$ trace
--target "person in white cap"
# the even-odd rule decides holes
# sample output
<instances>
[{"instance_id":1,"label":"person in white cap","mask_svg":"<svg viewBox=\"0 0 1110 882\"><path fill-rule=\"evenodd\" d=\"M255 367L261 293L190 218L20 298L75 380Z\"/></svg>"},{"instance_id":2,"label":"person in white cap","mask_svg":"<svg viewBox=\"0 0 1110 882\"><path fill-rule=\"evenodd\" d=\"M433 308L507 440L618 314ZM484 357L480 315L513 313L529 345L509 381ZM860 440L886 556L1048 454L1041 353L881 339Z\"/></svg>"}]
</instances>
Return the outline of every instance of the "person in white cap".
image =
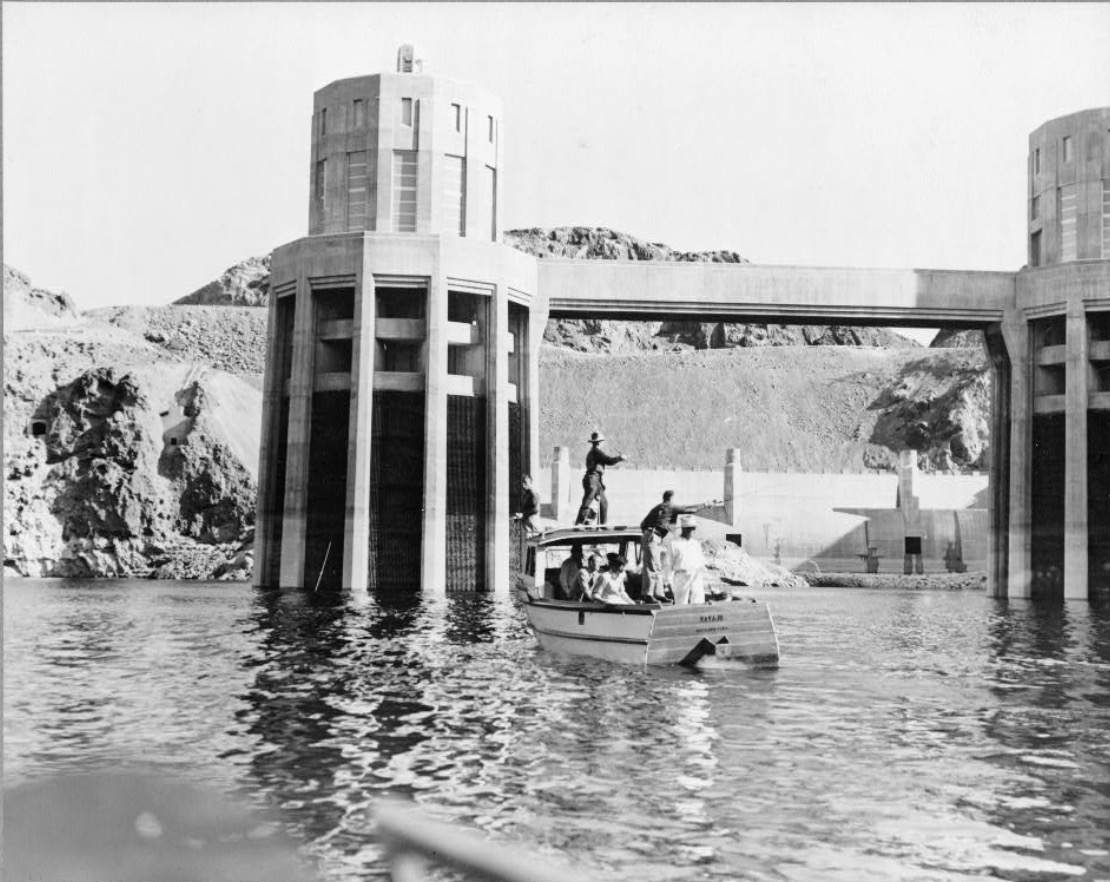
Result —
<instances>
[{"instance_id":1,"label":"person in white cap","mask_svg":"<svg viewBox=\"0 0 1110 882\"><path fill-rule=\"evenodd\" d=\"M605 467L627 460L622 454L610 455L601 450L601 444L607 439L598 431L594 431L589 439L591 447L586 456L586 471L582 482L584 494L575 522L576 525L586 523L591 503L596 497L598 504L598 524L607 523L607 502L603 477Z\"/></svg>"},{"instance_id":2,"label":"person in white cap","mask_svg":"<svg viewBox=\"0 0 1110 882\"><path fill-rule=\"evenodd\" d=\"M697 525L692 517L685 516L680 519L681 536L672 542L673 568L673 591L675 605L705 603L704 577L705 563L700 541L692 536Z\"/></svg>"}]
</instances>

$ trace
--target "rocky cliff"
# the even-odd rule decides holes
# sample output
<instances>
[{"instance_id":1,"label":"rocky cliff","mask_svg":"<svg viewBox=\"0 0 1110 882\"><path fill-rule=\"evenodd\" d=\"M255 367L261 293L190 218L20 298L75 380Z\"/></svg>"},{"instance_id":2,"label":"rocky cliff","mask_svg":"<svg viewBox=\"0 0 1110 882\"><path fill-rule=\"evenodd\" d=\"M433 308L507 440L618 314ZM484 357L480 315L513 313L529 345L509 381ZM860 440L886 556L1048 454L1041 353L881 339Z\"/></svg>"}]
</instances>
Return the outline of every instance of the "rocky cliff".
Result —
<instances>
[{"instance_id":1,"label":"rocky cliff","mask_svg":"<svg viewBox=\"0 0 1110 882\"><path fill-rule=\"evenodd\" d=\"M4 403L5 477L5 565L25 575L104 576L166 575L197 578L221 575L236 567L249 574L249 561L244 560L253 522L261 394L238 377L181 358L124 329L83 316L79 318L71 302L41 297L14 271L5 275L13 281L5 290L5 399ZM10 315L24 316L13 328Z\"/></svg>"}]
</instances>

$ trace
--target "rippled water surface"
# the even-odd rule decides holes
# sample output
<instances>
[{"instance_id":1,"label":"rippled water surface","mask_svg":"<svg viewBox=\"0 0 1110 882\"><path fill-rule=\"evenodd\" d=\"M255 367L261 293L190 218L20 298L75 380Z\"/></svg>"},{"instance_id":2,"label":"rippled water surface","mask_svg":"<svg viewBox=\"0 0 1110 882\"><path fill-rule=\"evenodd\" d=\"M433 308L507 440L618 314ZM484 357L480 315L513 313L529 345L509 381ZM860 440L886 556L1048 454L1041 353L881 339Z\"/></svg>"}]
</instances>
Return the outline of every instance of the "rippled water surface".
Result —
<instances>
[{"instance_id":1,"label":"rippled water surface","mask_svg":"<svg viewBox=\"0 0 1110 882\"><path fill-rule=\"evenodd\" d=\"M968 594L837 589L767 592L780 634L783 663L774 671L729 667L646 670L554 657L537 650L519 611L509 600L475 597L393 600L262 592L234 584L13 581L4 585L4 786L86 771L152 768L271 807L325 880L368 879L383 875L380 849L369 831L371 802L386 794L412 797L434 815L578 865L586 878L621 880L797 880L1110 879L1110 614L1080 602L1056 609Z\"/></svg>"}]
</instances>

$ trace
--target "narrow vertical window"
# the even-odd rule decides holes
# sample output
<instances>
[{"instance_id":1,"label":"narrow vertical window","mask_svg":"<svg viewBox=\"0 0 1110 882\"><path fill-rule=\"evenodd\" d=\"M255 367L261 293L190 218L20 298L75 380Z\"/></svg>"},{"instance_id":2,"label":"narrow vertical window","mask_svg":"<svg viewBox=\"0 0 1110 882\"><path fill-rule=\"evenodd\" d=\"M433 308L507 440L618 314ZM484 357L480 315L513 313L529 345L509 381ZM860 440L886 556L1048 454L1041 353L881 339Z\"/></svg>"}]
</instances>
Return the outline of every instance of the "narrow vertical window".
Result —
<instances>
[{"instance_id":1,"label":"narrow vertical window","mask_svg":"<svg viewBox=\"0 0 1110 882\"><path fill-rule=\"evenodd\" d=\"M1029 263L1031 267L1037 267L1041 265L1041 243L1042 231L1038 230L1031 235L1030 240L1030 246Z\"/></svg>"},{"instance_id":2,"label":"narrow vertical window","mask_svg":"<svg viewBox=\"0 0 1110 882\"><path fill-rule=\"evenodd\" d=\"M1102 182L1102 259L1110 259L1110 179L1104 179Z\"/></svg>"},{"instance_id":3,"label":"narrow vertical window","mask_svg":"<svg viewBox=\"0 0 1110 882\"><path fill-rule=\"evenodd\" d=\"M417 151L409 150L396 150L394 154L393 177L393 232L416 232L417 182Z\"/></svg>"},{"instance_id":4,"label":"narrow vertical window","mask_svg":"<svg viewBox=\"0 0 1110 882\"><path fill-rule=\"evenodd\" d=\"M355 99L353 102L353 123L354 127L360 127L365 125L366 119L366 102L362 99Z\"/></svg>"},{"instance_id":5,"label":"narrow vertical window","mask_svg":"<svg viewBox=\"0 0 1110 882\"><path fill-rule=\"evenodd\" d=\"M488 116L488 139L490 143L494 142L495 127L494 120L493 116Z\"/></svg>"},{"instance_id":6,"label":"narrow vertical window","mask_svg":"<svg viewBox=\"0 0 1110 882\"><path fill-rule=\"evenodd\" d=\"M1060 228L1060 262L1076 261L1077 257L1077 186L1073 184L1059 188L1058 192L1059 206L1058 217Z\"/></svg>"},{"instance_id":7,"label":"narrow vertical window","mask_svg":"<svg viewBox=\"0 0 1110 882\"><path fill-rule=\"evenodd\" d=\"M1030 219L1035 222L1040 216L1040 195L1035 195L1031 201L1031 210Z\"/></svg>"},{"instance_id":8,"label":"narrow vertical window","mask_svg":"<svg viewBox=\"0 0 1110 882\"><path fill-rule=\"evenodd\" d=\"M413 122L413 102L412 98L401 98L401 124L407 126L412 126Z\"/></svg>"},{"instance_id":9,"label":"narrow vertical window","mask_svg":"<svg viewBox=\"0 0 1110 882\"><path fill-rule=\"evenodd\" d=\"M487 166L486 168L488 201L489 209L489 236L492 241L497 241L497 209L496 186L497 173L495 169Z\"/></svg>"},{"instance_id":10,"label":"narrow vertical window","mask_svg":"<svg viewBox=\"0 0 1110 882\"><path fill-rule=\"evenodd\" d=\"M1041 171L1041 152L1039 147L1034 150L1034 174L1039 175Z\"/></svg>"},{"instance_id":11,"label":"narrow vertical window","mask_svg":"<svg viewBox=\"0 0 1110 882\"><path fill-rule=\"evenodd\" d=\"M465 211L466 170L464 157L448 155L444 157L443 232L465 236Z\"/></svg>"},{"instance_id":12,"label":"narrow vertical window","mask_svg":"<svg viewBox=\"0 0 1110 882\"><path fill-rule=\"evenodd\" d=\"M367 151L348 152L347 211L347 230L360 230L365 229L367 202Z\"/></svg>"},{"instance_id":13,"label":"narrow vertical window","mask_svg":"<svg viewBox=\"0 0 1110 882\"><path fill-rule=\"evenodd\" d=\"M462 117L460 104L451 104L452 116L454 125L454 129L457 133L461 131L461 125Z\"/></svg>"},{"instance_id":14,"label":"narrow vertical window","mask_svg":"<svg viewBox=\"0 0 1110 882\"><path fill-rule=\"evenodd\" d=\"M1066 163L1070 163L1073 158L1073 139L1069 136L1065 136L1063 139L1063 161Z\"/></svg>"},{"instance_id":15,"label":"narrow vertical window","mask_svg":"<svg viewBox=\"0 0 1110 882\"><path fill-rule=\"evenodd\" d=\"M327 159L322 159L316 162L315 170L314 193L316 202L321 206L324 205L327 179Z\"/></svg>"},{"instance_id":16,"label":"narrow vertical window","mask_svg":"<svg viewBox=\"0 0 1110 882\"><path fill-rule=\"evenodd\" d=\"M325 108L320 110L319 117L319 128L318 133L321 138L325 136L327 131L327 110Z\"/></svg>"}]
</instances>

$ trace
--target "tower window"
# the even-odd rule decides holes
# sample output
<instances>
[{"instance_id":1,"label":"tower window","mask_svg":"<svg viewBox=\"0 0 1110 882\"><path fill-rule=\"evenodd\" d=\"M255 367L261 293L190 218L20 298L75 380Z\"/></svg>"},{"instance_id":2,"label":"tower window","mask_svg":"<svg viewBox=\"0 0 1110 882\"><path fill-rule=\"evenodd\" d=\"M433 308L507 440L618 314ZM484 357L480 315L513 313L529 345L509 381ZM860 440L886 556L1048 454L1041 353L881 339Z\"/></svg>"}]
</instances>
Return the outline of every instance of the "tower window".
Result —
<instances>
[{"instance_id":1,"label":"tower window","mask_svg":"<svg viewBox=\"0 0 1110 882\"><path fill-rule=\"evenodd\" d=\"M1063 139L1063 161L1066 163L1070 163L1073 158L1073 139L1069 136L1065 136Z\"/></svg>"},{"instance_id":2,"label":"tower window","mask_svg":"<svg viewBox=\"0 0 1110 882\"><path fill-rule=\"evenodd\" d=\"M357 151L347 153L348 161L347 204L348 213L347 230L360 230L365 228L367 201L367 151Z\"/></svg>"},{"instance_id":3,"label":"tower window","mask_svg":"<svg viewBox=\"0 0 1110 882\"><path fill-rule=\"evenodd\" d=\"M462 116L461 111L461 105L457 104L451 104L452 114L453 114L454 128L456 132L461 132L461 127Z\"/></svg>"},{"instance_id":4,"label":"tower window","mask_svg":"<svg viewBox=\"0 0 1110 882\"><path fill-rule=\"evenodd\" d=\"M327 159L322 159L316 162L315 170L314 193L316 202L322 205L324 203L327 177Z\"/></svg>"},{"instance_id":5,"label":"tower window","mask_svg":"<svg viewBox=\"0 0 1110 882\"><path fill-rule=\"evenodd\" d=\"M1060 262L1076 261L1077 257L1077 186L1072 184L1059 188L1058 193L1059 204L1058 209L1058 216L1060 227Z\"/></svg>"},{"instance_id":6,"label":"tower window","mask_svg":"<svg viewBox=\"0 0 1110 882\"><path fill-rule=\"evenodd\" d=\"M417 182L417 150L399 150L394 152L393 187L393 232L416 232Z\"/></svg>"},{"instance_id":7,"label":"tower window","mask_svg":"<svg viewBox=\"0 0 1110 882\"><path fill-rule=\"evenodd\" d=\"M401 124L407 126L412 126L413 122L413 102L412 98L401 98Z\"/></svg>"},{"instance_id":8,"label":"tower window","mask_svg":"<svg viewBox=\"0 0 1110 882\"><path fill-rule=\"evenodd\" d=\"M320 110L319 117L318 133L321 138L326 135L327 127L327 110L325 108Z\"/></svg>"},{"instance_id":9,"label":"tower window","mask_svg":"<svg viewBox=\"0 0 1110 882\"><path fill-rule=\"evenodd\" d=\"M355 99L353 102L353 125L356 127L364 126L366 122L366 102L362 99Z\"/></svg>"},{"instance_id":10,"label":"tower window","mask_svg":"<svg viewBox=\"0 0 1110 882\"><path fill-rule=\"evenodd\" d=\"M1102 184L1102 259L1110 259L1110 179L1103 179Z\"/></svg>"},{"instance_id":11,"label":"tower window","mask_svg":"<svg viewBox=\"0 0 1110 882\"><path fill-rule=\"evenodd\" d=\"M1039 175L1041 171L1041 152L1039 147L1034 150L1034 174Z\"/></svg>"},{"instance_id":12,"label":"tower window","mask_svg":"<svg viewBox=\"0 0 1110 882\"><path fill-rule=\"evenodd\" d=\"M1041 265L1041 243L1042 231L1039 230L1031 234L1030 241L1030 246L1029 263L1031 267L1037 267Z\"/></svg>"},{"instance_id":13,"label":"tower window","mask_svg":"<svg viewBox=\"0 0 1110 882\"><path fill-rule=\"evenodd\" d=\"M445 232L456 233L460 236L465 236L465 196L466 182L465 161L463 157L448 155L444 157L443 220L443 228Z\"/></svg>"},{"instance_id":14,"label":"tower window","mask_svg":"<svg viewBox=\"0 0 1110 882\"><path fill-rule=\"evenodd\" d=\"M1040 195L1035 195L1031 201L1031 220L1037 220L1040 216Z\"/></svg>"}]
</instances>

